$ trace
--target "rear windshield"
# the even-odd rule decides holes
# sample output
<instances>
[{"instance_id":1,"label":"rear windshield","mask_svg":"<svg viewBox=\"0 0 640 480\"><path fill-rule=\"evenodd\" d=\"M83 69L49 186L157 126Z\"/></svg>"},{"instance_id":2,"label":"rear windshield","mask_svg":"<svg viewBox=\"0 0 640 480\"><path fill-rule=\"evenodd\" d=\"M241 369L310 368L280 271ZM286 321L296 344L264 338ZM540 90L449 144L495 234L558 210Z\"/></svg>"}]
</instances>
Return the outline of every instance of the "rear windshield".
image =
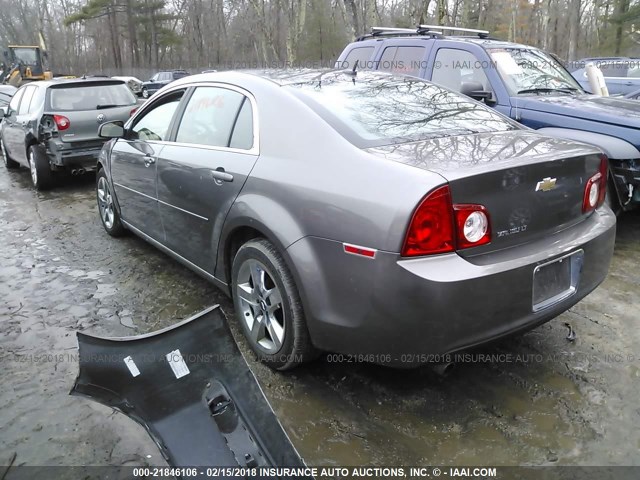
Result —
<instances>
[{"instance_id":1,"label":"rear windshield","mask_svg":"<svg viewBox=\"0 0 640 480\"><path fill-rule=\"evenodd\" d=\"M84 111L106 109L132 105L136 104L136 99L125 83L119 84L108 84L86 85L80 84L70 85L66 87L55 87L49 89L48 108L54 111Z\"/></svg>"},{"instance_id":2,"label":"rear windshield","mask_svg":"<svg viewBox=\"0 0 640 480\"><path fill-rule=\"evenodd\" d=\"M288 86L296 96L309 106L350 142L361 149L451 135L468 134L511 130L520 128L516 124L488 107L461 95L424 81L407 77L375 74L361 71L354 76L341 72L328 72L320 75L312 82Z\"/></svg>"}]
</instances>

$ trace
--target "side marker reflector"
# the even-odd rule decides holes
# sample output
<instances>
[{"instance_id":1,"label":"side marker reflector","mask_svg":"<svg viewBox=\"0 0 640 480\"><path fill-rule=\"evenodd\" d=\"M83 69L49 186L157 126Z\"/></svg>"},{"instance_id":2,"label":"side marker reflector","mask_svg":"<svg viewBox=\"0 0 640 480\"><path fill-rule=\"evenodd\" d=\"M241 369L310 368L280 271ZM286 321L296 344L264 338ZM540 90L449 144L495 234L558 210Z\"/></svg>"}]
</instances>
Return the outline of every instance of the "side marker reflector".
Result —
<instances>
[{"instance_id":1,"label":"side marker reflector","mask_svg":"<svg viewBox=\"0 0 640 480\"><path fill-rule=\"evenodd\" d=\"M343 243L344 252L347 253L362 256L369 258L375 258L377 250L359 246L350 244Z\"/></svg>"}]
</instances>

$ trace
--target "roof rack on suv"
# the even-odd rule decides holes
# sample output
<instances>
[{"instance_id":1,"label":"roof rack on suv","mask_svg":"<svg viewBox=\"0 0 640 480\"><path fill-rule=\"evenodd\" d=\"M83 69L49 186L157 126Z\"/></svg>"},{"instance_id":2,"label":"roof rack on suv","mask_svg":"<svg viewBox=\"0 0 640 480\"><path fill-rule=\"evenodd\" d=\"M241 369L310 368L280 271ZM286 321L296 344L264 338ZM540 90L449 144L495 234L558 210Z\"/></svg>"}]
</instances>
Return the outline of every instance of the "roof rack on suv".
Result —
<instances>
[{"instance_id":1,"label":"roof rack on suv","mask_svg":"<svg viewBox=\"0 0 640 480\"><path fill-rule=\"evenodd\" d=\"M422 24L417 27L418 31L431 32L435 29L438 30L438 33L442 33L442 31L459 32L476 34L481 38L487 38L490 32L486 30L475 29L456 27L442 26L426 25Z\"/></svg>"},{"instance_id":2,"label":"roof rack on suv","mask_svg":"<svg viewBox=\"0 0 640 480\"><path fill-rule=\"evenodd\" d=\"M489 31L483 30L464 28L427 25L418 25L415 29L409 28L383 27L371 27L371 33L363 35L357 38L357 42L363 40L370 38L382 36L429 36L438 38L442 38L444 36L443 31L457 32L472 33L477 35L481 38L488 38L489 34Z\"/></svg>"},{"instance_id":3,"label":"roof rack on suv","mask_svg":"<svg viewBox=\"0 0 640 480\"><path fill-rule=\"evenodd\" d=\"M357 38L356 41L359 41L375 37L384 36L409 36L413 35L418 36L424 36L428 35L434 37L442 37L442 32L430 30L431 31L424 31L419 28L412 29L410 28L382 27L371 27L371 33L363 35Z\"/></svg>"}]
</instances>

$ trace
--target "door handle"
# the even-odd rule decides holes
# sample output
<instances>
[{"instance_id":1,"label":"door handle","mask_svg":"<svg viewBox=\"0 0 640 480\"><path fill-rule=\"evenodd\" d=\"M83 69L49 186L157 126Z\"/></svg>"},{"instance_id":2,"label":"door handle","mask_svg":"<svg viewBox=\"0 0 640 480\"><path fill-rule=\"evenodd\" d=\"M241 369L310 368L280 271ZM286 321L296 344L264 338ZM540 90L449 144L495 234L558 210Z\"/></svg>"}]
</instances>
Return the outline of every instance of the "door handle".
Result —
<instances>
[{"instance_id":1,"label":"door handle","mask_svg":"<svg viewBox=\"0 0 640 480\"><path fill-rule=\"evenodd\" d=\"M145 168L146 167L148 167L155 163L156 161L153 157L149 156L145 156L144 159Z\"/></svg>"},{"instance_id":2,"label":"door handle","mask_svg":"<svg viewBox=\"0 0 640 480\"><path fill-rule=\"evenodd\" d=\"M211 176L217 181L232 182L234 178L232 174L225 172L224 168L219 166L216 170L212 170L211 172Z\"/></svg>"}]
</instances>

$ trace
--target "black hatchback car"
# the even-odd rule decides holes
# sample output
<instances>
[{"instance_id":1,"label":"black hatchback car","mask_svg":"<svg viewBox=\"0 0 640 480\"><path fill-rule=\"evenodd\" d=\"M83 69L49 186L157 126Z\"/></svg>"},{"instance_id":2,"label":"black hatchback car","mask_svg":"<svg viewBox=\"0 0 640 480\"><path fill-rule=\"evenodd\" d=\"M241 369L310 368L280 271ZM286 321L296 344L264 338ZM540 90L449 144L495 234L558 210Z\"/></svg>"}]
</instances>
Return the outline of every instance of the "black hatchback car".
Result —
<instances>
[{"instance_id":1,"label":"black hatchback car","mask_svg":"<svg viewBox=\"0 0 640 480\"><path fill-rule=\"evenodd\" d=\"M161 71L157 73L149 80L143 83L141 93L144 98L148 98L159 89L172 82L190 75L186 70L174 70L172 71Z\"/></svg>"},{"instance_id":2,"label":"black hatchback car","mask_svg":"<svg viewBox=\"0 0 640 480\"><path fill-rule=\"evenodd\" d=\"M137 100L124 82L119 80L97 78L85 79L43 81L26 84L17 90L4 113L4 119L0 127L0 147L3 153L5 166L9 169L17 168L21 165L30 168L33 185L38 191L52 186L55 171L67 171L73 175L95 170L100 152L105 140L98 137L98 126L107 121L126 121L137 108Z\"/></svg>"}]
</instances>

